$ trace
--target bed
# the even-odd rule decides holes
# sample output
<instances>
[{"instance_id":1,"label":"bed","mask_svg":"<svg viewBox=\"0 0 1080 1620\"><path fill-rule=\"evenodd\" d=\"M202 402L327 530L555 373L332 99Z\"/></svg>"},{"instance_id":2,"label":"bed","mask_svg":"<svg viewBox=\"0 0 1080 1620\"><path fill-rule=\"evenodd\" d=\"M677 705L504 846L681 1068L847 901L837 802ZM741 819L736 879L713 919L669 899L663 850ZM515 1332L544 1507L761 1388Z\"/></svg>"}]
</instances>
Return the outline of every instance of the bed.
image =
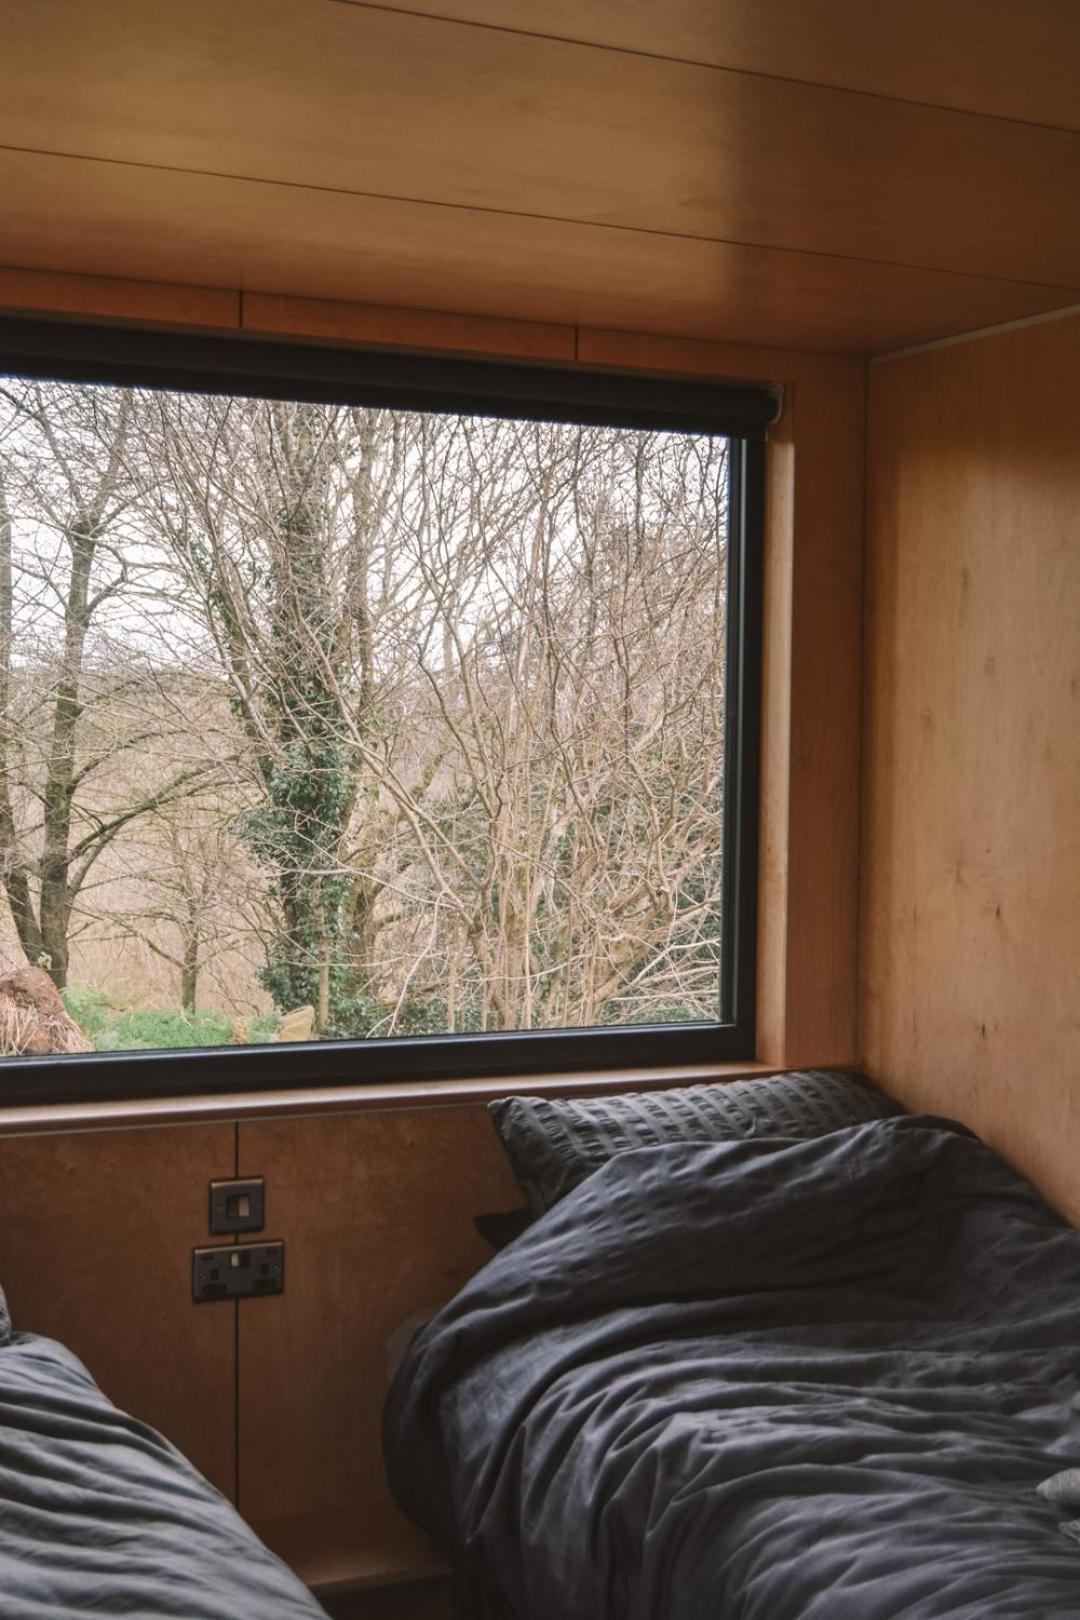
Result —
<instances>
[{"instance_id":1,"label":"bed","mask_svg":"<svg viewBox=\"0 0 1080 1620\"><path fill-rule=\"evenodd\" d=\"M143 1620L325 1620L324 1611L294 1575L262 1545L229 1504L167 1440L112 1406L76 1357L57 1342L31 1334L11 1334L0 1296L0 1614L13 1620L62 1620L78 1616L136 1616Z\"/></svg>"},{"instance_id":2,"label":"bed","mask_svg":"<svg viewBox=\"0 0 1080 1620\"><path fill-rule=\"evenodd\" d=\"M576 1178L417 1335L402 1360L385 1409L384 1439L391 1484L401 1504L434 1536L476 1597L478 1612L518 1620L856 1620L1080 1616L1080 1240L994 1152L953 1121L883 1112L803 1139L746 1132L734 1139L625 1145Z\"/></svg>"}]
</instances>

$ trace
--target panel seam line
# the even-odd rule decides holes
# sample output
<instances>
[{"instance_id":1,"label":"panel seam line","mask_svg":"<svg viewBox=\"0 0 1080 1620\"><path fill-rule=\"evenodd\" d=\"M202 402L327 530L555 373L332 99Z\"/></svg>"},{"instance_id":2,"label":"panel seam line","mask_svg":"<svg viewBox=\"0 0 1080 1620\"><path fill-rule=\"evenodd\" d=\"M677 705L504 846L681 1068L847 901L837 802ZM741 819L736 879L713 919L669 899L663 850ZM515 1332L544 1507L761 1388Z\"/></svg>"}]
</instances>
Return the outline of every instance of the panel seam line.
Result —
<instances>
[{"instance_id":1,"label":"panel seam line","mask_svg":"<svg viewBox=\"0 0 1080 1620\"><path fill-rule=\"evenodd\" d=\"M696 58L650 51L640 47L516 27L488 21L363 0L323 0L328 3L359 11L372 11L387 15L467 28L574 47L781 84L791 85L896 105L1080 137L1080 130L1071 125L1059 125L1008 114L982 111L977 109L863 88Z\"/></svg>"},{"instance_id":2,"label":"panel seam line","mask_svg":"<svg viewBox=\"0 0 1080 1620\"><path fill-rule=\"evenodd\" d=\"M278 178L196 168L94 154L0 143L0 152L72 162L96 163L116 167L307 192L474 214L651 237L672 241L688 242L833 261L853 265L869 265L1001 286L1013 286L1052 293L1080 294L1080 284L1032 280L1021 276L960 270L943 266L862 256L826 250L686 232L639 225L511 209L493 204L481 205Z\"/></svg>"}]
</instances>

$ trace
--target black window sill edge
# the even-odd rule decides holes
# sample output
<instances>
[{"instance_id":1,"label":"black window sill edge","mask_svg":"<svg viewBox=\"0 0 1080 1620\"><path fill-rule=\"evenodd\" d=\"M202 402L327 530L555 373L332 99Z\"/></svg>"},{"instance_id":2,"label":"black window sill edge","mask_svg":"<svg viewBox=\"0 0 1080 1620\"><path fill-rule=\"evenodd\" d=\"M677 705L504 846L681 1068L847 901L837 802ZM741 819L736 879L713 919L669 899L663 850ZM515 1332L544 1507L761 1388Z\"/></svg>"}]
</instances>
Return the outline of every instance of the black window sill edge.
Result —
<instances>
[{"instance_id":1,"label":"black window sill edge","mask_svg":"<svg viewBox=\"0 0 1080 1620\"><path fill-rule=\"evenodd\" d=\"M515 1076L566 1074L609 1069L755 1063L755 1032L730 1024L702 1023L687 1025L640 1025L598 1030L531 1031L522 1033L275 1044L245 1047L210 1047L150 1052L107 1052L50 1057L0 1058L0 1108L60 1103L147 1099L345 1085L355 1087Z\"/></svg>"},{"instance_id":2,"label":"black window sill edge","mask_svg":"<svg viewBox=\"0 0 1080 1620\"><path fill-rule=\"evenodd\" d=\"M489 417L720 434L760 441L781 413L783 392L776 384L723 382L716 379L594 369L563 361L509 362L481 357L453 358L346 347L316 340L266 339L229 331L205 335L31 319L0 316L0 371L26 377L253 397L456 413L463 410Z\"/></svg>"}]
</instances>

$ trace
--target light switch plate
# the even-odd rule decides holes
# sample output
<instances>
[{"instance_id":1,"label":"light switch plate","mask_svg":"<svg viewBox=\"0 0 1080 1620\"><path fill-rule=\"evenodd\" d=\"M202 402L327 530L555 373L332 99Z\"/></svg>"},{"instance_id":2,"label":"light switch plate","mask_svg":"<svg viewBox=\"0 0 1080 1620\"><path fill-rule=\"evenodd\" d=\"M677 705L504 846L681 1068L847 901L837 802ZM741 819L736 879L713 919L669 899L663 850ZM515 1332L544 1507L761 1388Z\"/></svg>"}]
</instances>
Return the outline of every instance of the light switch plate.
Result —
<instances>
[{"instance_id":1,"label":"light switch plate","mask_svg":"<svg viewBox=\"0 0 1080 1620\"><path fill-rule=\"evenodd\" d=\"M209 1219L210 1234L223 1235L261 1231L265 1228L265 1181L261 1176L239 1179L214 1180L210 1182Z\"/></svg>"}]
</instances>

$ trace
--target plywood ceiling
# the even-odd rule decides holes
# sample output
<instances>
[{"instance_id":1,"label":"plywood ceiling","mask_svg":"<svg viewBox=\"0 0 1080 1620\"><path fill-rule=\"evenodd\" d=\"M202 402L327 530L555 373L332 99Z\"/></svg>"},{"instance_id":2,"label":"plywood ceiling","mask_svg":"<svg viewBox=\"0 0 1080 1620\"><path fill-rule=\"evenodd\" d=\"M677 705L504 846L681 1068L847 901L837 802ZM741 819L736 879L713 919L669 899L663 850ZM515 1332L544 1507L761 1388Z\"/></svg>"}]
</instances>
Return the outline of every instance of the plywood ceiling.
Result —
<instances>
[{"instance_id":1,"label":"plywood ceiling","mask_svg":"<svg viewBox=\"0 0 1080 1620\"><path fill-rule=\"evenodd\" d=\"M1080 302L1080 91L1080 7L1067 0L1034 0L1019 19L1013 0L887 3L772 0L558 0L429 0L372 6L348 0L70 0L5 0L0 74L1 264L64 270L810 348L873 352Z\"/></svg>"}]
</instances>

